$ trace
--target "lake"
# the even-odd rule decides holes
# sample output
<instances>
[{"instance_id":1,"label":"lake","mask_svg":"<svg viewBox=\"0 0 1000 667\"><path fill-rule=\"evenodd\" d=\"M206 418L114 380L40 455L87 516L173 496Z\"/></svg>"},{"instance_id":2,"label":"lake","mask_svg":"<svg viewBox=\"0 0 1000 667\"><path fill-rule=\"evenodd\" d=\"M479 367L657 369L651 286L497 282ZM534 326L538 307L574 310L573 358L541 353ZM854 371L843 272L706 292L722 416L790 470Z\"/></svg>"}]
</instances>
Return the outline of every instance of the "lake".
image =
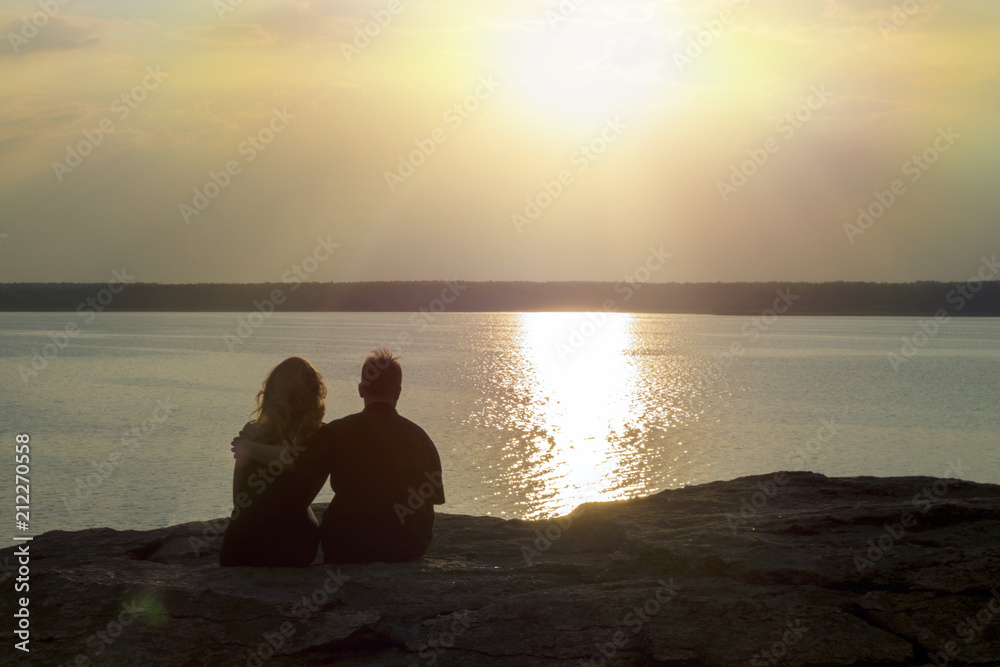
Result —
<instances>
[{"instance_id":1,"label":"lake","mask_svg":"<svg viewBox=\"0 0 1000 667\"><path fill-rule=\"evenodd\" d=\"M564 514L583 502L623 499L687 485L783 470L810 470L831 476L950 476L1000 484L1000 319L954 319L936 326L920 318L786 317L768 321L746 317L556 313L462 313L416 316L404 313L281 313L250 321L233 313L0 313L1 441L7 444L11 479L16 433L31 435L31 533L101 526L143 529L226 516L231 509L232 439L247 419L267 370L289 355L305 356L322 372L328 385L328 420L362 409L356 390L362 359L381 343L399 350L405 377L399 412L424 427L441 452L448 503L439 511L536 519ZM4 484L0 497L10 512L15 502L12 485ZM329 500L328 487L316 500Z\"/></svg>"}]
</instances>

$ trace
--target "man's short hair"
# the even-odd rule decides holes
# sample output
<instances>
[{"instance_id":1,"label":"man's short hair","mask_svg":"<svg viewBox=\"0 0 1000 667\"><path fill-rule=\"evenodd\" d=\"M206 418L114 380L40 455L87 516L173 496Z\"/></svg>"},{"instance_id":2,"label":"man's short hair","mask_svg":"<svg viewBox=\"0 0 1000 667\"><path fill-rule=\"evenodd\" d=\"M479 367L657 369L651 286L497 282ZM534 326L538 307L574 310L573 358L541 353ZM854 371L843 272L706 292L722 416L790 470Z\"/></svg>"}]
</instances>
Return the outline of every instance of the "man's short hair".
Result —
<instances>
[{"instance_id":1,"label":"man's short hair","mask_svg":"<svg viewBox=\"0 0 1000 667\"><path fill-rule=\"evenodd\" d=\"M361 384L366 390L366 394L377 397L394 398L401 388L402 376L402 370L399 361L388 347L382 346L372 351L370 356L366 358L363 364L361 376Z\"/></svg>"}]
</instances>

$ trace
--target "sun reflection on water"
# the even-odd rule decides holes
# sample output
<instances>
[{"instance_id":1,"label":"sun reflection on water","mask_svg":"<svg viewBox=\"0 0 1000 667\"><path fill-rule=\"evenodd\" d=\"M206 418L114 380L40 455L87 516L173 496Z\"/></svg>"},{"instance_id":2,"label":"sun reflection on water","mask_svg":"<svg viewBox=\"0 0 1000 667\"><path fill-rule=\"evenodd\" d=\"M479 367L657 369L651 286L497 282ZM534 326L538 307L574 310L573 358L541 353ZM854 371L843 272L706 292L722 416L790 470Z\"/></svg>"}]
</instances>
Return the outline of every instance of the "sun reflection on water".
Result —
<instances>
[{"instance_id":1,"label":"sun reflection on water","mask_svg":"<svg viewBox=\"0 0 1000 667\"><path fill-rule=\"evenodd\" d=\"M638 401L637 368L627 352L635 346L631 315L624 314L590 315L578 313L526 313L518 316L519 344L530 389L523 434L508 443L515 460L511 464L511 473L519 477L530 504L525 510L525 517L563 515L584 502L612 500L630 495L622 482L629 477L628 487L638 482L633 459L642 454L637 442L641 437L636 411Z\"/></svg>"},{"instance_id":2,"label":"sun reflection on water","mask_svg":"<svg viewBox=\"0 0 1000 667\"><path fill-rule=\"evenodd\" d=\"M652 321L646 315L582 313L500 313L490 316L465 342L467 352L457 368L469 390L471 407L459 428L468 444L454 465L474 470L479 481L465 490L475 501L487 504L499 516L535 519L564 515L585 502L601 502L647 495L697 480L698 471L692 469L687 440L699 429L707 401L698 383L698 362L690 354L691 342L677 322Z\"/></svg>"}]
</instances>

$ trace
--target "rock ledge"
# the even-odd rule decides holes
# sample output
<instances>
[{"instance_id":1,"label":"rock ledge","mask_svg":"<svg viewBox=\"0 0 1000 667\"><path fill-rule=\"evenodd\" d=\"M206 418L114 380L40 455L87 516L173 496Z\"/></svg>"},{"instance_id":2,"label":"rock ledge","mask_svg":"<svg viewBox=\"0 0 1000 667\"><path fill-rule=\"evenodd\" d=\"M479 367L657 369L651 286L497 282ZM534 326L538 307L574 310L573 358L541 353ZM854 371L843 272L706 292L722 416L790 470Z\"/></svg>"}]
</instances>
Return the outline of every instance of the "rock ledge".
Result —
<instances>
[{"instance_id":1,"label":"rock ledge","mask_svg":"<svg viewBox=\"0 0 1000 667\"><path fill-rule=\"evenodd\" d=\"M194 665L456 665L789 665L1000 665L1000 486L929 478L829 478L806 471L703 484L622 502L582 505L571 516L544 522L439 514L433 547L422 560L410 563L275 569L222 568L217 565L219 543L210 524L195 522L152 531L50 531L30 541L31 664ZM10 619L17 599L8 581L0 612ZM0 551L6 579L11 579L14 547Z\"/></svg>"}]
</instances>

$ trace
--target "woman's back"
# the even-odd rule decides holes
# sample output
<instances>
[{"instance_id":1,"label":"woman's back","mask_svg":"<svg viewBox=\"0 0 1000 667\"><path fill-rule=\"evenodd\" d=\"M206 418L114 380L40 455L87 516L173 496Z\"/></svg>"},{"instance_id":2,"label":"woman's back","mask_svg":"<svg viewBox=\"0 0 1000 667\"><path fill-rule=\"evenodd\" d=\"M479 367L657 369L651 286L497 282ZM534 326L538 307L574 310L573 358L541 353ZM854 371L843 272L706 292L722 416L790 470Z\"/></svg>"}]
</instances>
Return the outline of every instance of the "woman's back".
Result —
<instances>
[{"instance_id":1,"label":"woman's back","mask_svg":"<svg viewBox=\"0 0 1000 667\"><path fill-rule=\"evenodd\" d=\"M220 558L220 565L271 566L305 566L314 560L319 544L318 523L310 508L312 498L306 485L300 483L291 454L285 454L267 464L239 457L234 465L233 486L234 509L224 537ZM304 359L293 357L274 367L258 395L257 421L248 423L244 430L260 441L271 444L300 443L320 425L325 409L325 387L318 372Z\"/></svg>"}]
</instances>

